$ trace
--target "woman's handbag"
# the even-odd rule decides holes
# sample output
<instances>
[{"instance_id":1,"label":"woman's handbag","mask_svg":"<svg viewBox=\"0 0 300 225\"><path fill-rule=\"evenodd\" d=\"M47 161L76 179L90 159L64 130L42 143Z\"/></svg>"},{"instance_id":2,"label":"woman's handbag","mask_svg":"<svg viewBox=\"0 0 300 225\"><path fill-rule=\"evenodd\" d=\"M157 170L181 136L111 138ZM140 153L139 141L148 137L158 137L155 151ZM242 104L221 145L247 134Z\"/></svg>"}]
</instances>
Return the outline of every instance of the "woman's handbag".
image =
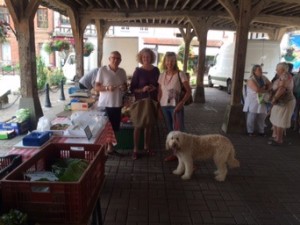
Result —
<instances>
[{"instance_id":1,"label":"woman's handbag","mask_svg":"<svg viewBox=\"0 0 300 225\"><path fill-rule=\"evenodd\" d=\"M180 84L181 89L179 95L179 101L181 101L184 97L186 93L186 90L182 82L178 71L178 77ZM193 98L191 94L188 99L185 101L184 105L191 105L189 104L193 103Z\"/></svg>"},{"instance_id":2,"label":"woman's handbag","mask_svg":"<svg viewBox=\"0 0 300 225\"><path fill-rule=\"evenodd\" d=\"M159 103L153 100L149 97L150 98L145 98L137 101L132 104L130 108L130 119L132 122L134 127L142 128L151 126L156 123L158 116Z\"/></svg>"},{"instance_id":3,"label":"woman's handbag","mask_svg":"<svg viewBox=\"0 0 300 225\"><path fill-rule=\"evenodd\" d=\"M283 106L284 105L288 102L293 99L293 95L291 91L289 91L284 87L279 87L273 95L272 97L276 96L274 95L279 95L279 97L277 97L277 99L275 103L276 104Z\"/></svg>"}]
</instances>

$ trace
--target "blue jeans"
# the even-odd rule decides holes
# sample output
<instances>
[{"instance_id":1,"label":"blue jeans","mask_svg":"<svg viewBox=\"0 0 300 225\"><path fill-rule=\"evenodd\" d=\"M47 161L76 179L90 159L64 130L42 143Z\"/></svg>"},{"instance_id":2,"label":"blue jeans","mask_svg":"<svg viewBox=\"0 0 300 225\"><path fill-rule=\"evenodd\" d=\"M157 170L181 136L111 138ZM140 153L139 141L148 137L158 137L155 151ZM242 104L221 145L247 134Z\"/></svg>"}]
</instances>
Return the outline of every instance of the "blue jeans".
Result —
<instances>
[{"instance_id":1,"label":"blue jeans","mask_svg":"<svg viewBox=\"0 0 300 225\"><path fill-rule=\"evenodd\" d=\"M175 130L174 117L174 111L175 107L173 106L162 106L162 111L167 125L168 131L169 132ZM175 129L178 130L183 131L185 130L184 123L184 107L183 109L176 113L176 115L175 115L177 120L178 126L179 129Z\"/></svg>"}]
</instances>

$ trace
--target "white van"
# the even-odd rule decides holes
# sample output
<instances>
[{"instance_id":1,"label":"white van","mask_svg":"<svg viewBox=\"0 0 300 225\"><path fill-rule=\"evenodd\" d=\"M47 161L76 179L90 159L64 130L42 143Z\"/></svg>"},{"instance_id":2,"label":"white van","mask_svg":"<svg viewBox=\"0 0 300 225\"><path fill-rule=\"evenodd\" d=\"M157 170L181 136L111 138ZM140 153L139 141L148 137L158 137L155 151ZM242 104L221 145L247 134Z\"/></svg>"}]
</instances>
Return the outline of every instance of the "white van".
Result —
<instances>
[{"instance_id":1,"label":"white van","mask_svg":"<svg viewBox=\"0 0 300 225\"><path fill-rule=\"evenodd\" d=\"M266 77L270 80L274 77L275 73L276 66L280 61L281 56L280 51L280 42L276 41L262 40L248 40L246 59L244 75L245 80L250 77L251 70L253 65L257 64L262 65L263 72ZM230 94L232 85L233 66L235 46L235 43L231 43L221 46L219 54L216 56L213 64L210 68L208 72L208 80L209 86L218 85L222 88L223 87L227 87L227 93Z\"/></svg>"}]
</instances>

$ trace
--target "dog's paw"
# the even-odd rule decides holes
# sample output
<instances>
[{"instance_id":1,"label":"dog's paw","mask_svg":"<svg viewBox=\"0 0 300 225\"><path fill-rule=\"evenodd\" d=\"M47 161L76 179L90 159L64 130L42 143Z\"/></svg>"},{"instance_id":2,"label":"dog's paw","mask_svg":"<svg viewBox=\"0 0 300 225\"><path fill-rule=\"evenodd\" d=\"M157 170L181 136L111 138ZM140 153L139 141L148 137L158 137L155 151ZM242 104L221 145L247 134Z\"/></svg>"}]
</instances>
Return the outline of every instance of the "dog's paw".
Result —
<instances>
[{"instance_id":1,"label":"dog's paw","mask_svg":"<svg viewBox=\"0 0 300 225\"><path fill-rule=\"evenodd\" d=\"M192 177L189 175L182 175L181 178L183 180L188 180Z\"/></svg>"},{"instance_id":2,"label":"dog's paw","mask_svg":"<svg viewBox=\"0 0 300 225\"><path fill-rule=\"evenodd\" d=\"M218 174L219 175L215 176L215 180L219 181L220 182L226 181L225 180L226 176Z\"/></svg>"},{"instance_id":3,"label":"dog's paw","mask_svg":"<svg viewBox=\"0 0 300 225\"><path fill-rule=\"evenodd\" d=\"M177 170L173 170L172 174L173 173L175 175L181 175L183 173L181 171Z\"/></svg>"}]
</instances>

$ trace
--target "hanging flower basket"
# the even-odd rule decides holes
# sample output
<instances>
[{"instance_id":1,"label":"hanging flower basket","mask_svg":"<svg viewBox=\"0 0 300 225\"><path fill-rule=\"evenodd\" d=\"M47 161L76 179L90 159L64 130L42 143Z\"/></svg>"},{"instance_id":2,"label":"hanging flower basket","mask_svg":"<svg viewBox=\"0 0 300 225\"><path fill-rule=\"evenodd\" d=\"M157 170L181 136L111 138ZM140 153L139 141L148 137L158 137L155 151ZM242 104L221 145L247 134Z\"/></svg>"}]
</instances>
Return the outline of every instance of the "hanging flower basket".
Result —
<instances>
[{"instance_id":1,"label":"hanging flower basket","mask_svg":"<svg viewBox=\"0 0 300 225\"><path fill-rule=\"evenodd\" d=\"M70 49L70 43L66 41L58 40L56 41L45 43L44 48L45 51L49 54L55 51L59 51L68 50Z\"/></svg>"},{"instance_id":2,"label":"hanging flower basket","mask_svg":"<svg viewBox=\"0 0 300 225\"><path fill-rule=\"evenodd\" d=\"M90 42L86 42L84 45L83 54L85 57L89 56L94 49L94 45Z\"/></svg>"},{"instance_id":3,"label":"hanging flower basket","mask_svg":"<svg viewBox=\"0 0 300 225\"><path fill-rule=\"evenodd\" d=\"M7 41L7 26L5 22L1 21L0 22L0 43L3 43Z\"/></svg>"}]
</instances>

